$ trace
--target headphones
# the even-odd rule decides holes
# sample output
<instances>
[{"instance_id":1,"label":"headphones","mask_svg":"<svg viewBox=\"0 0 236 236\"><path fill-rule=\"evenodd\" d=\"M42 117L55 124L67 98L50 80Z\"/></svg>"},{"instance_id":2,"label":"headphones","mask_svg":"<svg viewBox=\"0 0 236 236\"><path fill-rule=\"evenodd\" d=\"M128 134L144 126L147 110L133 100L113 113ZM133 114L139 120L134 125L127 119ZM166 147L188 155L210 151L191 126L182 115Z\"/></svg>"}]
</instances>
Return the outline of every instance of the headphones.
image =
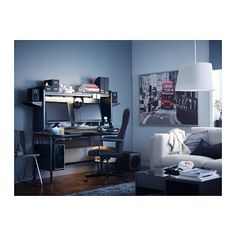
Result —
<instances>
[{"instance_id":1,"label":"headphones","mask_svg":"<svg viewBox=\"0 0 236 236\"><path fill-rule=\"evenodd\" d=\"M74 101L73 104L73 108L75 108L79 109L83 104L84 102L82 97L81 100L82 101Z\"/></svg>"}]
</instances>

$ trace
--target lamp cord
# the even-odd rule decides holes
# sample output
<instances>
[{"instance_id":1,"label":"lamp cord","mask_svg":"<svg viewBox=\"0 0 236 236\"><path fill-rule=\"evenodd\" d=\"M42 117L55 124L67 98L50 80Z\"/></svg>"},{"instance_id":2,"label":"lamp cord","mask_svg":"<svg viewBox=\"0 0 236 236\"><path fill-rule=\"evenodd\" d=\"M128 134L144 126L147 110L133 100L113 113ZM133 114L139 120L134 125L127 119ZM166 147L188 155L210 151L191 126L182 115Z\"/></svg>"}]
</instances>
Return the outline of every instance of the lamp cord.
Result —
<instances>
[{"instance_id":1,"label":"lamp cord","mask_svg":"<svg viewBox=\"0 0 236 236\"><path fill-rule=\"evenodd\" d=\"M196 62L196 40L194 40L194 54L195 64Z\"/></svg>"}]
</instances>

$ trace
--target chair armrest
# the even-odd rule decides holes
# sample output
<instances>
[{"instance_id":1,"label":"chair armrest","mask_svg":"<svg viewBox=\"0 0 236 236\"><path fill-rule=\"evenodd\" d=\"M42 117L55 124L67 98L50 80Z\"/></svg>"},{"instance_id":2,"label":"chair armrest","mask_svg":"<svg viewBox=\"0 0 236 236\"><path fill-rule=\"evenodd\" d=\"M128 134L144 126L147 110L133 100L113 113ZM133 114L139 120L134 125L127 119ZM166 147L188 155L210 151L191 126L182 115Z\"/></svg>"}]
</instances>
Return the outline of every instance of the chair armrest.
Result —
<instances>
[{"instance_id":1,"label":"chair armrest","mask_svg":"<svg viewBox=\"0 0 236 236\"><path fill-rule=\"evenodd\" d=\"M107 138L113 139L117 138L117 135L104 135L103 134L102 139Z\"/></svg>"},{"instance_id":2,"label":"chair armrest","mask_svg":"<svg viewBox=\"0 0 236 236\"><path fill-rule=\"evenodd\" d=\"M118 136L113 136L105 135L107 136L102 136L102 141L113 142L122 142L125 140L118 138L116 137Z\"/></svg>"},{"instance_id":3,"label":"chair armrest","mask_svg":"<svg viewBox=\"0 0 236 236\"><path fill-rule=\"evenodd\" d=\"M151 168L156 167L162 167L162 158L170 153L171 148L169 144L168 145L169 135L168 133L155 133L151 138L151 160L150 162Z\"/></svg>"}]
</instances>

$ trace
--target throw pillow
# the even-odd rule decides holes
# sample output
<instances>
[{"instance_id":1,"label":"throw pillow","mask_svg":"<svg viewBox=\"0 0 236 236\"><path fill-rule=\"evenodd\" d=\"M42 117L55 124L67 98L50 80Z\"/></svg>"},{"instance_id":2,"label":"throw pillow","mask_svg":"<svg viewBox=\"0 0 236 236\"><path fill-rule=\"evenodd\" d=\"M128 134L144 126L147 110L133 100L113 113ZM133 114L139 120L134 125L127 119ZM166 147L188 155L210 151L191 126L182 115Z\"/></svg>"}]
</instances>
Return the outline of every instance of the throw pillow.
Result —
<instances>
[{"instance_id":1,"label":"throw pillow","mask_svg":"<svg viewBox=\"0 0 236 236\"><path fill-rule=\"evenodd\" d=\"M184 143L189 149L192 153L194 151L199 144L202 139L208 142L209 138L208 137L208 132L207 130L205 131L193 133L190 134L187 138Z\"/></svg>"},{"instance_id":2,"label":"throw pillow","mask_svg":"<svg viewBox=\"0 0 236 236\"><path fill-rule=\"evenodd\" d=\"M197 147L191 154L192 155L197 155L206 156L210 157L214 159L221 159L222 157L222 143L220 143L213 145L209 144L209 143L202 139Z\"/></svg>"}]
</instances>

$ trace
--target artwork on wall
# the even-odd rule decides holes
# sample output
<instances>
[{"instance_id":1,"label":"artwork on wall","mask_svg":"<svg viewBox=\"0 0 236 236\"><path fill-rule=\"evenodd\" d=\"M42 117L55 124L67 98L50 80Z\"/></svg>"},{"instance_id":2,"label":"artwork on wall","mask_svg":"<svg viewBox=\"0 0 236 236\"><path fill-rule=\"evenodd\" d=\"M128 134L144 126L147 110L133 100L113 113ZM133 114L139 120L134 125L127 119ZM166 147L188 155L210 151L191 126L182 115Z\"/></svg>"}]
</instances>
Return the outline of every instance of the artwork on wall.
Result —
<instances>
[{"instance_id":1,"label":"artwork on wall","mask_svg":"<svg viewBox=\"0 0 236 236\"><path fill-rule=\"evenodd\" d=\"M139 83L140 97L139 101L140 121L140 125L155 125L170 126L193 125L198 125L198 96L197 92L175 92L175 88L177 79L178 71L170 71L164 72L154 73L139 75Z\"/></svg>"}]
</instances>

